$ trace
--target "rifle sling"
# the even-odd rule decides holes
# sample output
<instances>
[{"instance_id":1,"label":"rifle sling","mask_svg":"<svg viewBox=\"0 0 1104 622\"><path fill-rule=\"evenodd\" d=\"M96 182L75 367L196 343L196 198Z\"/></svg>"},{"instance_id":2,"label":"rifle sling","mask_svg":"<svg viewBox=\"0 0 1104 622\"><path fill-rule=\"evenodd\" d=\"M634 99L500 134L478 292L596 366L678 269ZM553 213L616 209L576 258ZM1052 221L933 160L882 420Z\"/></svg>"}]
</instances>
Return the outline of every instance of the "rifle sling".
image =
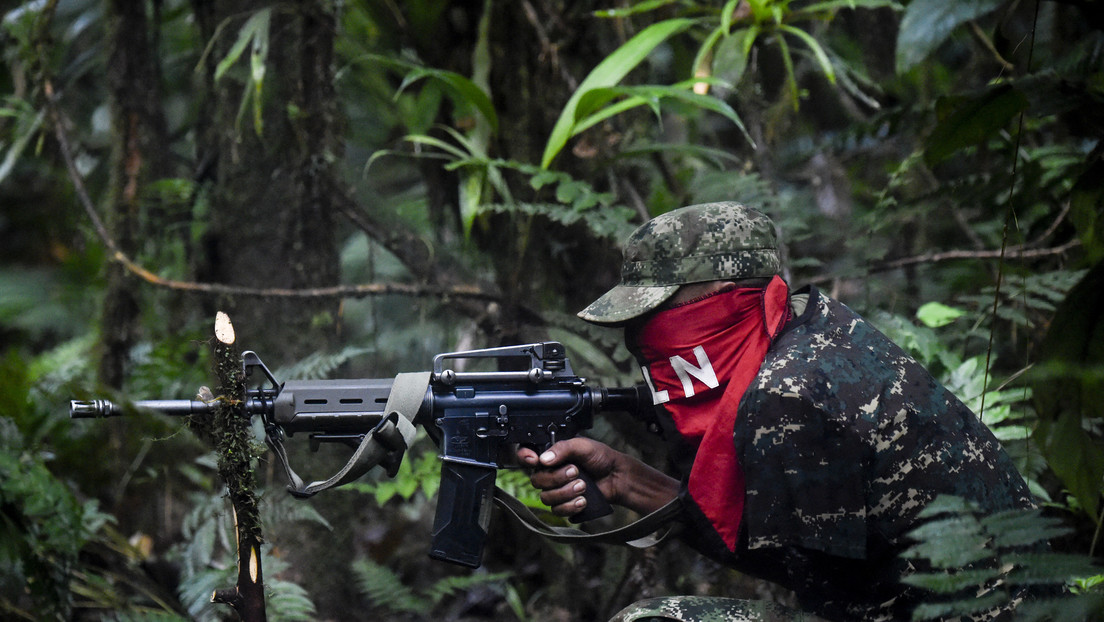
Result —
<instances>
[{"instance_id":1,"label":"rifle sling","mask_svg":"<svg viewBox=\"0 0 1104 622\"><path fill-rule=\"evenodd\" d=\"M647 548L660 542L671 532L671 524L682 511L682 504L678 497L651 513L635 521L621 527L602 532L590 533L574 528L549 525L537 517L527 506L510 494L496 487L494 499L506 512L529 530L556 542L573 544L584 543L624 544L638 548Z\"/></svg>"},{"instance_id":2,"label":"rifle sling","mask_svg":"<svg viewBox=\"0 0 1104 622\"><path fill-rule=\"evenodd\" d=\"M421 406L429 380L429 372L397 374L384 410L385 414L375 428L363 436L356 450L342 469L326 480L304 485L302 480L291 468L284 449L276 434L266 434L266 439L284 468L289 480L288 490L295 497L306 498L327 489L345 484L358 478L377 465L383 464L388 470L389 475L393 476L407 447L413 442L416 430L413 420Z\"/></svg>"}]
</instances>

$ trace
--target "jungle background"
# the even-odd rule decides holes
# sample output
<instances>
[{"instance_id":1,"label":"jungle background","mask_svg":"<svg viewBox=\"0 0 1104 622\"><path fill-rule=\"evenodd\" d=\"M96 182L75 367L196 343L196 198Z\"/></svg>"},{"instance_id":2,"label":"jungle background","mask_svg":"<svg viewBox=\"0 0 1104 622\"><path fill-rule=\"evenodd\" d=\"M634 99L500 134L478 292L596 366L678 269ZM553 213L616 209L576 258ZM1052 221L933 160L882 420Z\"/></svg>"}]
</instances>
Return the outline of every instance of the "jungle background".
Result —
<instances>
[{"instance_id":1,"label":"jungle background","mask_svg":"<svg viewBox=\"0 0 1104 622\"><path fill-rule=\"evenodd\" d=\"M1104 404L1104 133L1104 5L1095 0L823 0L607 0L288 0L39 0L3 3L0 154L0 617L7 619L216 619L229 613L208 603L211 590L234 583L233 521L211 451L177 420L147 413L107 420L69 420L68 399L190 398L211 380L210 346L215 311L228 312L243 348L257 351L279 378L390 377L427 368L438 352L552 339L565 343L577 373L608 387L639 381L618 333L585 325L573 314L618 280L620 240L640 222L678 206L731 198L767 211L778 224L791 286L816 285L864 314L932 370L995 430L1039 498L1041 512L1021 518L1018 541L1007 526L977 522L956 540L945 523L931 555L963 550L969 536L1000 561L1000 546L1053 536L1054 560L1010 562L1069 589L1058 611L1082 620L1104 612L1085 563L1098 555ZM304 502L290 498L270 456L257 450L270 619L599 620L639 598L667 594L719 594L793 602L781 590L714 566L674 542L642 551L608 547L565 547L533 539L496 513L483 568L471 572L426 557L438 467L433 444L421 439L394 480L376 474ZM610 414L593 435L662 466L663 445L637 422ZM327 477L344 459L298 442L290 457L300 472ZM521 473L503 472L500 483L538 506ZM953 595L966 586L950 573L927 587Z\"/></svg>"}]
</instances>

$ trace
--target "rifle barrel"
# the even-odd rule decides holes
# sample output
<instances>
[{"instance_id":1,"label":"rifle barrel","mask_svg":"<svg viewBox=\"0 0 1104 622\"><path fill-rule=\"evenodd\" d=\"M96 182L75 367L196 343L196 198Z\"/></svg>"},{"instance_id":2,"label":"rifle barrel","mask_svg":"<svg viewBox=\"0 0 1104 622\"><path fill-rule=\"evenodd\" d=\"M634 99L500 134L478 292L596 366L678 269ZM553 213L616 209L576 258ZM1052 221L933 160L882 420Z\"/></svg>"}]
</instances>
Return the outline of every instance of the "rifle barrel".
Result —
<instances>
[{"instance_id":1,"label":"rifle barrel","mask_svg":"<svg viewBox=\"0 0 1104 622\"><path fill-rule=\"evenodd\" d=\"M600 389L601 395L598 404L601 411L606 412L625 412L637 418L650 418L652 411L652 399L645 386L642 384L631 387L617 387Z\"/></svg>"},{"instance_id":2,"label":"rifle barrel","mask_svg":"<svg viewBox=\"0 0 1104 622\"><path fill-rule=\"evenodd\" d=\"M133 407L140 409L154 410L172 416L184 416L209 412L211 405L206 402L195 400L144 400L133 402ZM95 399L86 401L74 400L70 401L70 418L103 418L123 415L127 409L108 400Z\"/></svg>"}]
</instances>

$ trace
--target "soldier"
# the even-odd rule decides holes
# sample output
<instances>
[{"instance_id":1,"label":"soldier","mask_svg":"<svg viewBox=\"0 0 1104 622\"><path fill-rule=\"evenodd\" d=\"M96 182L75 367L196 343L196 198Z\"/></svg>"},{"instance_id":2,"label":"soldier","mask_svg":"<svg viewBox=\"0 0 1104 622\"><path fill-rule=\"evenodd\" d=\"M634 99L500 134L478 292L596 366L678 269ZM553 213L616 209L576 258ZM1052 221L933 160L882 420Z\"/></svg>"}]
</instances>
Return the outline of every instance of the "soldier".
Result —
<instances>
[{"instance_id":1,"label":"soldier","mask_svg":"<svg viewBox=\"0 0 1104 622\"><path fill-rule=\"evenodd\" d=\"M775 582L795 592L803 609L828 620L908 619L920 596L899 581L916 568L900 556L924 506L940 494L963 496L990 512L1033 505L1026 485L996 439L975 415L908 355L853 311L810 286L793 293L782 279L774 226L764 214L734 202L690 206L661 215L638 228L626 241L621 283L578 314L590 323L624 327L626 343L639 362L672 445L671 458L680 480L596 441L580 437L558 443L540 455L520 449L521 462L539 467L530 478L554 513L569 517L585 505L577 469L586 469L610 501L645 514L679 496L684 507L680 537L700 552L743 573ZM688 597L658 599L629 607L615 619L738 620L814 619L770 604Z\"/></svg>"}]
</instances>

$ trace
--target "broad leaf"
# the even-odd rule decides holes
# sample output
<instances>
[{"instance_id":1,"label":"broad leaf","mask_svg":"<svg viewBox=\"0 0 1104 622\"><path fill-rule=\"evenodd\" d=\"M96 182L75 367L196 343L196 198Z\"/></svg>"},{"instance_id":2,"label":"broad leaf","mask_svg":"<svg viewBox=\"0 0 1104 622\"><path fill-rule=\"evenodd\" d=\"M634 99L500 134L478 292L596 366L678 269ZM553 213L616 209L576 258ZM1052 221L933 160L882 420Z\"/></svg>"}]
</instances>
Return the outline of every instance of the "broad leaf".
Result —
<instances>
[{"instance_id":1,"label":"broad leaf","mask_svg":"<svg viewBox=\"0 0 1104 622\"><path fill-rule=\"evenodd\" d=\"M896 51L896 65L898 73L904 73L916 66L926 58L946 40L956 28L965 23L983 16L997 9L1006 0L913 0L907 7L899 29Z\"/></svg>"},{"instance_id":2,"label":"broad leaf","mask_svg":"<svg viewBox=\"0 0 1104 622\"><path fill-rule=\"evenodd\" d=\"M441 85L458 107L473 107L490 123L491 131L496 133L498 126L497 114L490 96L477 83L462 75L454 72L430 68L404 61L376 54L365 54L360 59L377 63L406 72L400 87L396 91L396 98L408 87L421 80L431 80Z\"/></svg>"},{"instance_id":3,"label":"broad leaf","mask_svg":"<svg viewBox=\"0 0 1104 622\"><path fill-rule=\"evenodd\" d=\"M624 8L606 9L601 9L594 12L594 16L605 18L625 18L634 15L653 11L666 6L681 1L679 0L643 0Z\"/></svg>"},{"instance_id":4,"label":"broad leaf","mask_svg":"<svg viewBox=\"0 0 1104 622\"><path fill-rule=\"evenodd\" d=\"M792 35L802 40L805 44L812 52L822 72L831 84L835 84L836 80L835 71L833 66L824 50L818 42L813 37L803 30L783 24L778 27L781 31Z\"/></svg>"},{"instance_id":5,"label":"broad leaf","mask_svg":"<svg viewBox=\"0 0 1104 622\"><path fill-rule=\"evenodd\" d=\"M247 46L254 42L256 37L263 37L263 43L266 47L272 8L265 8L254 13L238 32L238 36L231 48L223 59L217 65L215 73L215 81L219 80L240 58ZM251 67L251 72L255 72L257 67ZM252 58L256 50L250 54ZM256 62L251 59L251 64Z\"/></svg>"},{"instance_id":6,"label":"broad leaf","mask_svg":"<svg viewBox=\"0 0 1104 622\"><path fill-rule=\"evenodd\" d=\"M548 168L575 131L576 108L583 94L594 89L616 85L657 47L671 36L685 30L694 24L694 20L686 19L671 19L652 25L639 33L608 56L588 74L564 107L547 141L541 163L541 168Z\"/></svg>"},{"instance_id":7,"label":"broad leaf","mask_svg":"<svg viewBox=\"0 0 1104 622\"><path fill-rule=\"evenodd\" d=\"M752 45L762 30L756 25L747 28L738 30L725 37L716 47L713 64L713 72L716 77L735 86L739 83L745 73Z\"/></svg>"},{"instance_id":8,"label":"broad leaf","mask_svg":"<svg viewBox=\"0 0 1104 622\"><path fill-rule=\"evenodd\" d=\"M965 311L937 302L930 302L921 306L916 313L917 318L928 327L936 328L948 325L966 313Z\"/></svg>"},{"instance_id":9,"label":"broad leaf","mask_svg":"<svg viewBox=\"0 0 1104 622\"><path fill-rule=\"evenodd\" d=\"M722 100L712 96L699 94L689 90L690 82L672 86L650 85L645 86L600 88L589 91L580 98L577 108L577 117L572 136L579 133L605 119L625 110L642 105L648 105L658 117L661 102L668 99L675 100L722 115L734 123L741 131L750 144L755 145L742 121L734 109ZM618 96L627 96L627 98L612 105L603 107Z\"/></svg>"},{"instance_id":10,"label":"broad leaf","mask_svg":"<svg viewBox=\"0 0 1104 622\"><path fill-rule=\"evenodd\" d=\"M927 141L924 154L925 160L929 165L937 163L962 149L976 145L1007 126L1011 119L1027 107L1028 101L1019 91L1006 84L985 92L979 97L945 98L940 101L937 107L939 122Z\"/></svg>"}]
</instances>

